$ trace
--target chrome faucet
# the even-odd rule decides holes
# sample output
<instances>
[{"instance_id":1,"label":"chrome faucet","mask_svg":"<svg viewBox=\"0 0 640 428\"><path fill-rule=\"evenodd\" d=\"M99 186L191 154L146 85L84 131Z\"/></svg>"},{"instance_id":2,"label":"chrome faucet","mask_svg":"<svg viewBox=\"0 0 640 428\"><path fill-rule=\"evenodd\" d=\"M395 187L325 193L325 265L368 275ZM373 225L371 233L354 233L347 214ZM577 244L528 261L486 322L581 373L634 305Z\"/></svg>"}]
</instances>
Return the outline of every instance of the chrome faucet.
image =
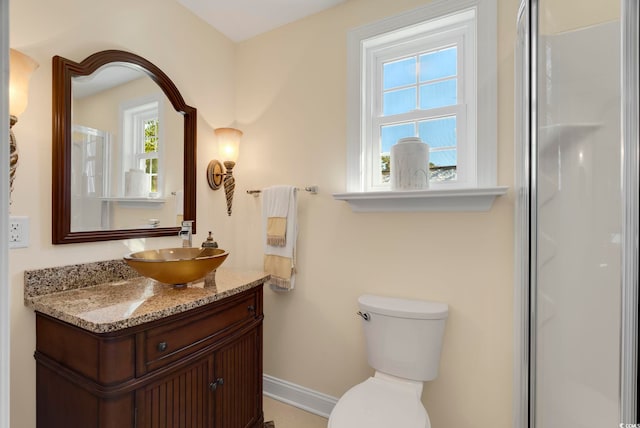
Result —
<instances>
[{"instance_id":1,"label":"chrome faucet","mask_svg":"<svg viewBox=\"0 0 640 428\"><path fill-rule=\"evenodd\" d=\"M182 240L182 247L189 248L187 247L192 247L192 227L193 221L182 221L181 229L178 235Z\"/></svg>"}]
</instances>

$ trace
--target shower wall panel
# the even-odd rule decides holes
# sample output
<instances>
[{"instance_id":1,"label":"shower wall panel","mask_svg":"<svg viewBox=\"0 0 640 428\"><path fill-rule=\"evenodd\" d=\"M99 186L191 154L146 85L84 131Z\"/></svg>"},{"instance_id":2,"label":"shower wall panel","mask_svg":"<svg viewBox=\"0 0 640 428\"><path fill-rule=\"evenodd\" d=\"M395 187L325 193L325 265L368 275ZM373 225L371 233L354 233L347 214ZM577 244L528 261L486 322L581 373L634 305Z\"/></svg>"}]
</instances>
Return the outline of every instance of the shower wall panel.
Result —
<instances>
[{"instance_id":1,"label":"shower wall panel","mask_svg":"<svg viewBox=\"0 0 640 428\"><path fill-rule=\"evenodd\" d=\"M619 351L621 271L621 206L620 61L620 26L617 21L557 34L540 36L538 54L538 92L537 249L536 326L535 367L536 428L597 428L619 426Z\"/></svg>"}]
</instances>

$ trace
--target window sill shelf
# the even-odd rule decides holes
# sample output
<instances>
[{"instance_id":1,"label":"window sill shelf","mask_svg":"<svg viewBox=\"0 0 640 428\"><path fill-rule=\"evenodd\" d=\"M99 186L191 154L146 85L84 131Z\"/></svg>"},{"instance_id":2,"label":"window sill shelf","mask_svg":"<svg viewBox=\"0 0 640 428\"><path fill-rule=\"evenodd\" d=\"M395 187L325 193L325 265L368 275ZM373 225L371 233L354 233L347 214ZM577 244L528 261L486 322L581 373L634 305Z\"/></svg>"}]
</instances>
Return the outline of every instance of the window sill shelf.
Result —
<instances>
[{"instance_id":1,"label":"window sill shelf","mask_svg":"<svg viewBox=\"0 0 640 428\"><path fill-rule=\"evenodd\" d=\"M490 210L496 197L507 193L508 187L499 187L477 188L436 190L396 191L366 192L352 192L333 194L334 199L348 202L353 212L407 212L430 211L486 211Z\"/></svg>"},{"instance_id":2,"label":"window sill shelf","mask_svg":"<svg viewBox=\"0 0 640 428\"><path fill-rule=\"evenodd\" d=\"M114 202L124 204L133 204L137 205L152 204L164 204L167 200L163 198L133 197L102 197L101 200L105 202Z\"/></svg>"}]
</instances>

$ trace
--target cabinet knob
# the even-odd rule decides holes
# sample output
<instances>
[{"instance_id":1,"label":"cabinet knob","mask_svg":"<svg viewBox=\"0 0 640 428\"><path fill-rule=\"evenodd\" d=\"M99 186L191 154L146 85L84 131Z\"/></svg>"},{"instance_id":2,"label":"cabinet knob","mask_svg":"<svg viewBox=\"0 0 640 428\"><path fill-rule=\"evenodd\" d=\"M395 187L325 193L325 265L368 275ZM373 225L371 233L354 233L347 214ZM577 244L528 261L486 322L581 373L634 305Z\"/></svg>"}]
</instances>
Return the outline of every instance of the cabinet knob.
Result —
<instances>
[{"instance_id":1,"label":"cabinet knob","mask_svg":"<svg viewBox=\"0 0 640 428\"><path fill-rule=\"evenodd\" d=\"M209 389L213 392L214 390L215 392L218 387L218 386L222 386L224 383L224 382L223 378L219 378L209 384Z\"/></svg>"},{"instance_id":2,"label":"cabinet knob","mask_svg":"<svg viewBox=\"0 0 640 428\"><path fill-rule=\"evenodd\" d=\"M168 347L167 342L163 342L165 341L158 343L157 347L157 351L160 352L164 352L167 348Z\"/></svg>"},{"instance_id":3,"label":"cabinet knob","mask_svg":"<svg viewBox=\"0 0 640 428\"><path fill-rule=\"evenodd\" d=\"M253 313L255 312L255 307L254 305L250 305L247 307L248 311L248 312Z\"/></svg>"}]
</instances>

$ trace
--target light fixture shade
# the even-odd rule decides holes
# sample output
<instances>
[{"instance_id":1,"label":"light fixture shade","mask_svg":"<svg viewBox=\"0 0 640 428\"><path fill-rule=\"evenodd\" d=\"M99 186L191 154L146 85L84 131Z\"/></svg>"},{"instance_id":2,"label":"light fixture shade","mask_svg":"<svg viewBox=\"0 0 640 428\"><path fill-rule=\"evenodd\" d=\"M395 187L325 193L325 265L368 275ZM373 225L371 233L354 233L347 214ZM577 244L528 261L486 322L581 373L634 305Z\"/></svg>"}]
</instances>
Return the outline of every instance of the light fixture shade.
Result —
<instances>
[{"instance_id":1,"label":"light fixture shade","mask_svg":"<svg viewBox=\"0 0 640 428\"><path fill-rule=\"evenodd\" d=\"M28 88L29 80L32 74L38 67L38 63L26 55L14 49L10 49L10 72L9 95L9 112L11 116L19 117L23 113L26 108L28 99Z\"/></svg>"},{"instance_id":2,"label":"light fixture shade","mask_svg":"<svg viewBox=\"0 0 640 428\"><path fill-rule=\"evenodd\" d=\"M220 156L223 161L230 161L235 163L237 160L239 152L239 147L240 139L243 134L240 130L233 128L218 128L213 131L218 138Z\"/></svg>"}]
</instances>

